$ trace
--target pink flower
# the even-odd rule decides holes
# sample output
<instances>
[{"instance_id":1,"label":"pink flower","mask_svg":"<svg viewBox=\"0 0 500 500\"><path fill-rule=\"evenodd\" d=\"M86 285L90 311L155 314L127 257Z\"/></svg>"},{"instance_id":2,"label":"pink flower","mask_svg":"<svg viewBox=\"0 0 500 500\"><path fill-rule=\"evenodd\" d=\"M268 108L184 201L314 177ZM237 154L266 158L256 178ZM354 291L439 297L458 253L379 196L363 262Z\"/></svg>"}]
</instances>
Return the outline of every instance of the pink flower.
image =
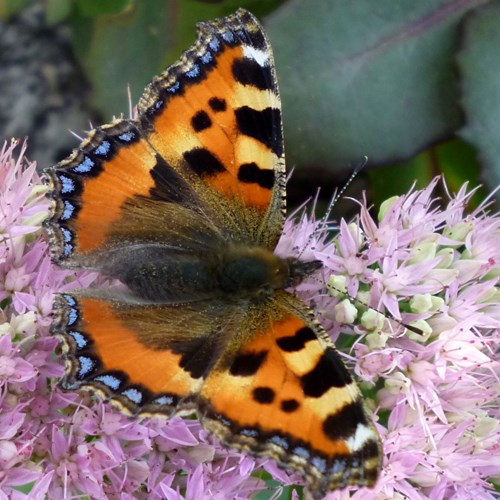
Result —
<instances>
[{"instance_id":1,"label":"pink flower","mask_svg":"<svg viewBox=\"0 0 500 500\"><path fill-rule=\"evenodd\" d=\"M500 218L481 207L468 215L464 208L472 194L464 187L441 207L433 197L438 178L425 189L387 200L375 218L363 200L354 222L340 221L338 237L333 240L325 224L303 213L298 220L288 219L277 251L286 256L301 254L304 259L321 259L324 264L323 280L312 277L299 286L296 294L315 305L316 313L359 378L382 439L385 457L382 476L373 490L353 488L327 495L328 499L401 498L417 499L468 498L494 498L493 485L500 475L500 418L499 399L500 296L498 285L500 254ZM278 494L285 488L303 483L299 475L280 470L272 460L250 458L243 453L225 449L194 420L182 418L131 420L87 393L60 392L55 382L64 373L56 339L48 335L53 292L88 286L98 277L92 273L73 273L52 266L41 226L48 209L34 165L23 159L24 149L13 143L0 149L0 392L0 491L11 498L66 498L83 495L95 498L150 499L248 498L265 488ZM298 485L290 494L297 499Z\"/></svg>"}]
</instances>

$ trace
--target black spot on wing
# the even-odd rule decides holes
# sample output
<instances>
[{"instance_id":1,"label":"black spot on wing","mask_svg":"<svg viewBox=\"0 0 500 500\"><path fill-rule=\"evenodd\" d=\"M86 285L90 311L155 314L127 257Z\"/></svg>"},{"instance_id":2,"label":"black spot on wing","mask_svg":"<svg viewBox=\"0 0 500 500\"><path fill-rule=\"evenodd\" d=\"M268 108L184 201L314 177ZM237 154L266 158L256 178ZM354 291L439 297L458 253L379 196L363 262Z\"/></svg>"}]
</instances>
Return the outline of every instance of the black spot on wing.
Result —
<instances>
[{"instance_id":1,"label":"black spot on wing","mask_svg":"<svg viewBox=\"0 0 500 500\"><path fill-rule=\"evenodd\" d=\"M241 164L238 171L238 178L241 182L248 183L253 183L267 189L272 189L274 185L274 171L270 169L262 169L254 162L250 163Z\"/></svg>"},{"instance_id":2,"label":"black spot on wing","mask_svg":"<svg viewBox=\"0 0 500 500\"><path fill-rule=\"evenodd\" d=\"M176 354L182 354L178 365L196 379L205 376L215 361L217 348L214 342L210 342L206 337L200 337L175 344L171 350Z\"/></svg>"},{"instance_id":3,"label":"black spot on wing","mask_svg":"<svg viewBox=\"0 0 500 500\"><path fill-rule=\"evenodd\" d=\"M191 125L195 132L199 132L206 129L211 127L212 123L211 119L205 111L201 110L194 115L191 120Z\"/></svg>"},{"instance_id":4,"label":"black spot on wing","mask_svg":"<svg viewBox=\"0 0 500 500\"><path fill-rule=\"evenodd\" d=\"M191 187L186 182L160 155L156 155L156 165L151 169L150 174L155 183L154 187L150 189L150 196L154 199L186 205L194 201L195 195Z\"/></svg>"},{"instance_id":5,"label":"black spot on wing","mask_svg":"<svg viewBox=\"0 0 500 500\"><path fill-rule=\"evenodd\" d=\"M214 112L221 112L226 111L227 107L226 101L224 99L216 98L218 97L214 97L209 100L209 105Z\"/></svg>"},{"instance_id":6,"label":"black spot on wing","mask_svg":"<svg viewBox=\"0 0 500 500\"><path fill-rule=\"evenodd\" d=\"M286 400L282 400L281 403L281 408L283 412L287 413L291 413L297 410L300 406L297 400L293 399L288 399Z\"/></svg>"},{"instance_id":7,"label":"black spot on wing","mask_svg":"<svg viewBox=\"0 0 500 500\"><path fill-rule=\"evenodd\" d=\"M233 75L238 82L244 85L252 86L257 88L260 90L274 90L274 83L270 67L268 66L261 66L258 62L253 59L245 58L234 60L232 67L232 71Z\"/></svg>"},{"instance_id":8,"label":"black spot on wing","mask_svg":"<svg viewBox=\"0 0 500 500\"><path fill-rule=\"evenodd\" d=\"M371 459L369 458L379 457L380 453L380 446L378 441L374 438L366 442L366 443L361 449L358 453L365 459Z\"/></svg>"},{"instance_id":9,"label":"black spot on wing","mask_svg":"<svg viewBox=\"0 0 500 500\"><path fill-rule=\"evenodd\" d=\"M352 382L351 378L339 356L333 348L328 348L321 357L314 368L309 372L301 377L301 382L305 395L311 397L320 397L333 387L341 388Z\"/></svg>"},{"instance_id":10,"label":"black spot on wing","mask_svg":"<svg viewBox=\"0 0 500 500\"><path fill-rule=\"evenodd\" d=\"M206 176L211 176L226 171L225 167L223 165L211 152L204 148L195 148L184 153L184 157L191 169L201 177Z\"/></svg>"},{"instance_id":11,"label":"black spot on wing","mask_svg":"<svg viewBox=\"0 0 500 500\"><path fill-rule=\"evenodd\" d=\"M262 352L249 353L241 354L236 357L233 362L231 366L230 371L231 375L236 376L252 376L257 372L267 356L267 351L260 351Z\"/></svg>"},{"instance_id":12,"label":"black spot on wing","mask_svg":"<svg viewBox=\"0 0 500 500\"><path fill-rule=\"evenodd\" d=\"M360 400L343 407L341 410L334 414L328 416L323 423L323 431L331 440L346 439L351 437L355 434L358 424L366 425L367 423L366 417Z\"/></svg>"},{"instance_id":13,"label":"black spot on wing","mask_svg":"<svg viewBox=\"0 0 500 500\"><path fill-rule=\"evenodd\" d=\"M268 387L258 387L253 390L252 395L253 399L257 402L261 404L271 404L275 398L275 394L274 390Z\"/></svg>"},{"instance_id":14,"label":"black spot on wing","mask_svg":"<svg viewBox=\"0 0 500 500\"><path fill-rule=\"evenodd\" d=\"M277 340L277 344L280 349L286 352L294 352L299 351L303 349L306 343L317 338L314 332L311 328L307 327L303 327L296 332L294 336L282 337Z\"/></svg>"},{"instance_id":15,"label":"black spot on wing","mask_svg":"<svg viewBox=\"0 0 500 500\"><path fill-rule=\"evenodd\" d=\"M244 106L235 110L235 114L238 128L241 133L257 140L268 147L279 157L283 155L283 149L281 123L281 113L279 109L269 107L262 110L256 110L246 106Z\"/></svg>"}]
</instances>

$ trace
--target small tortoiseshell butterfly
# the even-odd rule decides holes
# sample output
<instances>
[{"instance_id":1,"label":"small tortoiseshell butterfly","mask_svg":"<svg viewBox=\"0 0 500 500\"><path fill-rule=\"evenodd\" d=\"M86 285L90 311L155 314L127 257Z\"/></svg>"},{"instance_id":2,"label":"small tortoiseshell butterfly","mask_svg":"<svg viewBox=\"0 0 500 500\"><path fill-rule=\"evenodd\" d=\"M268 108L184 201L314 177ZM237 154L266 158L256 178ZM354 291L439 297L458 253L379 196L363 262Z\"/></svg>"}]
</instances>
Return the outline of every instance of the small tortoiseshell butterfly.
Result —
<instances>
[{"instance_id":1,"label":"small tortoiseshell butterfly","mask_svg":"<svg viewBox=\"0 0 500 500\"><path fill-rule=\"evenodd\" d=\"M256 18L242 9L226 18L199 24L197 42L174 64L150 83L139 101L137 119L120 119L92 130L70 157L46 171L53 207L47 224L53 261L66 267L97 270L124 283L126 290L85 290L56 296L52 332L63 340L67 371L61 385L67 389L91 389L107 397L129 415L151 416L197 413L203 426L228 446L273 459L281 466L301 472L314 497L347 485L374 485L381 465L381 450L378 435L365 411L359 391L327 335L306 305L285 290L319 267L319 262L279 258L273 251L282 232L285 214L285 167L279 94L270 44Z\"/></svg>"}]
</instances>

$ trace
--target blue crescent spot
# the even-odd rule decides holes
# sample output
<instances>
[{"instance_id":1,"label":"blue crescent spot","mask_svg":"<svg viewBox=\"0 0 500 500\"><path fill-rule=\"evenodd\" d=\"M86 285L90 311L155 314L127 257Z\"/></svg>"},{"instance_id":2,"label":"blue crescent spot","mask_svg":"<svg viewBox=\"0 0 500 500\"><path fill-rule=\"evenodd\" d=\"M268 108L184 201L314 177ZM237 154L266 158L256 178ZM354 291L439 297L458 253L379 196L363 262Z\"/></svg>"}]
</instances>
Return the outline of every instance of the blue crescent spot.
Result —
<instances>
[{"instance_id":1,"label":"blue crescent spot","mask_svg":"<svg viewBox=\"0 0 500 500\"><path fill-rule=\"evenodd\" d=\"M258 436L258 432L252 429L242 429L240 433L245 436L253 437L257 437Z\"/></svg>"},{"instance_id":2,"label":"blue crescent spot","mask_svg":"<svg viewBox=\"0 0 500 500\"><path fill-rule=\"evenodd\" d=\"M180 90L180 82L175 82L175 83L167 88L166 91L173 94ZM163 105L163 101L158 101L155 105L156 108L158 108L162 106Z\"/></svg>"},{"instance_id":3,"label":"blue crescent spot","mask_svg":"<svg viewBox=\"0 0 500 500\"><path fill-rule=\"evenodd\" d=\"M91 372L94 366L94 362L91 358L84 356L79 356L78 359L80 366L80 368L78 372L79 376L79 378L84 378L87 374Z\"/></svg>"},{"instance_id":4,"label":"blue crescent spot","mask_svg":"<svg viewBox=\"0 0 500 500\"><path fill-rule=\"evenodd\" d=\"M134 140L135 135L132 131L128 131L118 136L118 139L124 142L130 142L133 138Z\"/></svg>"},{"instance_id":5,"label":"blue crescent spot","mask_svg":"<svg viewBox=\"0 0 500 500\"><path fill-rule=\"evenodd\" d=\"M74 248L72 244L67 244L65 245L64 246L64 250L63 252L66 257L72 253L73 253Z\"/></svg>"},{"instance_id":6,"label":"blue crescent spot","mask_svg":"<svg viewBox=\"0 0 500 500\"><path fill-rule=\"evenodd\" d=\"M111 148L111 143L107 140L103 140L101 144L96 148L95 148L93 152L95 155L106 156L107 156Z\"/></svg>"},{"instance_id":7,"label":"blue crescent spot","mask_svg":"<svg viewBox=\"0 0 500 500\"><path fill-rule=\"evenodd\" d=\"M219 420L224 426L229 427L230 427L231 423L230 421L222 417L219 417Z\"/></svg>"},{"instance_id":8,"label":"blue crescent spot","mask_svg":"<svg viewBox=\"0 0 500 500\"><path fill-rule=\"evenodd\" d=\"M322 473L324 473L326 470L326 460L322 458L318 457L313 457L311 461L314 466Z\"/></svg>"},{"instance_id":9,"label":"blue crescent spot","mask_svg":"<svg viewBox=\"0 0 500 500\"><path fill-rule=\"evenodd\" d=\"M222 37L225 42L228 43L234 43L235 39L233 33L229 31L222 33Z\"/></svg>"},{"instance_id":10,"label":"blue crescent spot","mask_svg":"<svg viewBox=\"0 0 500 500\"><path fill-rule=\"evenodd\" d=\"M68 229L61 227L61 231L63 235L64 241L67 243L71 241L72 239L72 235L70 231Z\"/></svg>"},{"instance_id":11,"label":"blue crescent spot","mask_svg":"<svg viewBox=\"0 0 500 500\"><path fill-rule=\"evenodd\" d=\"M281 437L282 436L274 436L268 440L270 441L270 442L275 444L286 450L287 448L288 450L289 445L286 439Z\"/></svg>"},{"instance_id":12,"label":"blue crescent spot","mask_svg":"<svg viewBox=\"0 0 500 500\"><path fill-rule=\"evenodd\" d=\"M61 193L64 194L71 193L75 191L75 185L74 181L70 178L64 175L59 175L59 179L61 183Z\"/></svg>"},{"instance_id":13,"label":"blue crescent spot","mask_svg":"<svg viewBox=\"0 0 500 500\"><path fill-rule=\"evenodd\" d=\"M101 375L97 377L94 379L100 382L101 382L105 385L113 390L117 391L122 383L120 379L112 375L106 374L105 375Z\"/></svg>"},{"instance_id":14,"label":"blue crescent spot","mask_svg":"<svg viewBox=\"0 0 500 500\"><path fill-rule=\"evenodd\" d=\"M345 467L345 463L344 462L339 460L335 460L334 464L331 466L330 471L333 474L337 474L343 471Z\"/></svg>"},{"instance_id":15,"label":"blue crescent spot","mask_svg":"<svg viewBox=\"0 0 500 500\"><path fill-rule=\"evenodd\" d=\"M298 456L307 459L309 459L310 455L310 452L306 449L302 447L296 447L295 449L294 447L293 453Z\"/></svg>"},{"instance_id":16,"label":"blue crescent spot","mask_svg":"<svg viewBox=\"0 0 500 500\"><path fill-rule=\"evenodd\" d=\"M65 300L68 305L72 306L76 305L76 301L71 295L65 294L63 296Z\"/></svg>"},{"instance_id":17,"label":"blue crescent spot","mask_svg":"<svg viewBox=\"0 0 500 500\"><path fill-rule=\"evenodd\" d=\"M138 390L134 388L130 388L122 392L121 394L129 399L133 402L137 404L141 403L143 398L143 394Z\"/></svg>"},{"instance_id":18,"label":"blue crescent spot","mask_svg":"<svg viewBox=\"0 0 500 500\"><path fill-rule=\"evenodd\" d=\"M86 173L90 172L95 165L95 162L90 158L86 156L82 162L76 167L72 169L74 172L81 173Z\"/></svg>"},{"instance_id":19,"label":"blue crescent spot","mask_svg":"<svg viewBox=\"0 0 500 500\"><path fill-rule=\"evenodd\" d=\"M211 50L215 52L218 52L221 46L220 41L217 39L219 38L213 38L208 44Z\"/></svg>"},{"instance_id":20,"label":"blue crescent spot","mask_svg":"<svg viewBox=\"0 0 500 500\"><path fill-rule=\"evenodd\" d=\"M88 344L88 342L84 335L77 331L72 331L68 333L74 340L76 344L78 349L84 349Z\"/></svg>"},{"instance_id":21,"label":"blue crescent spot","mask_svg":"<svg viewBox=\"0 0 500 500\"><path fill-rule=\"evenodd\" d=\"M207 64L213 61L213 57L211 53L208 51L202 55L200 59L201 60L203 64Z\"/></svg>"},{"instance_id":22,"label":"blue crescent spot","mask_svg":"<svg viewBox=\"0 0 500 500\"><path fill-rule=\"evenodd\" d=\"M73 204L66 200L64 202L64 207L63 212L61 216L61 220L67 220L71 218L74 212L75 208Z\"/></svg>"},{"instance_id":23,"label":"blue crescent spot","mask_svg":"<svg viewBox=\"0 0 500 500\"><path fill-rule=\"evenodd\" d=\"M172 405L174 402L174 398L171 396L162 396L158 398L157 397L154 401L153 399L153 403L163 405Z\"/></svg>"},{"instance_id":24,"label":"blue crescent spot","mask_svg":"<svg viewBox=\"0 0 500 500\"><path fill-rule=\"evenodd\" d=\"M190 78L196 78L200 73L200 69L198 65L194 65L192 68L192 69L185 73L186 76Z\"/></svg>"},{"instance_id":25,"label":"blue crescent spot","mask_svg":"<svg viewBox=\"0 0 500 500\"><path fill-rule=\"evenodd\" d=\"M71 326L72 325L76 322L78 318L78 314L75 308L70 308L68 317L67 326Z\"/></svg>"}]
</instances>

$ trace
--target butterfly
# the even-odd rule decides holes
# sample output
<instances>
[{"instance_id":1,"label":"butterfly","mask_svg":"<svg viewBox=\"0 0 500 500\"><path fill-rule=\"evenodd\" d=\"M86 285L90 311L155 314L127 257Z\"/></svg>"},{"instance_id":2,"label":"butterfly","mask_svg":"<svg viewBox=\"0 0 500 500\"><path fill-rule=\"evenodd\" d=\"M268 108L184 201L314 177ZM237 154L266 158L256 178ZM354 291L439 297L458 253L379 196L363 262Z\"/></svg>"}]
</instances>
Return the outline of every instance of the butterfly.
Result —
<instances>
[{"instance_id":1,"label":"butterfly","mask_svg":"<svg viewBox=\"0 0 500 500\"><path fill-rule=\"evenodd\" d=\"M374 485L381 467L380 439L364 408L361 394L326 333L305 303L286 290L317 270L321 262L278 257L274 252L284 226L286 178L280 100L271 46L258 21L242 8L224 19L198 24L198 40L181 57L148 85L138 103L136 119L119 119L94 129L68 158L45 171L52 208L46 224L53 262L65 267L96 270L121 282L122 287L107 289L94 288L56 295L51 332L61 338L67 367L61 386L67 390L88 389L104 396L130 416L186 415L196 412L203 426L225 445L274 460L282 467L301 472L311 493L318 498L330 490L352 485Z\"/></svg>"}]
</instances>

